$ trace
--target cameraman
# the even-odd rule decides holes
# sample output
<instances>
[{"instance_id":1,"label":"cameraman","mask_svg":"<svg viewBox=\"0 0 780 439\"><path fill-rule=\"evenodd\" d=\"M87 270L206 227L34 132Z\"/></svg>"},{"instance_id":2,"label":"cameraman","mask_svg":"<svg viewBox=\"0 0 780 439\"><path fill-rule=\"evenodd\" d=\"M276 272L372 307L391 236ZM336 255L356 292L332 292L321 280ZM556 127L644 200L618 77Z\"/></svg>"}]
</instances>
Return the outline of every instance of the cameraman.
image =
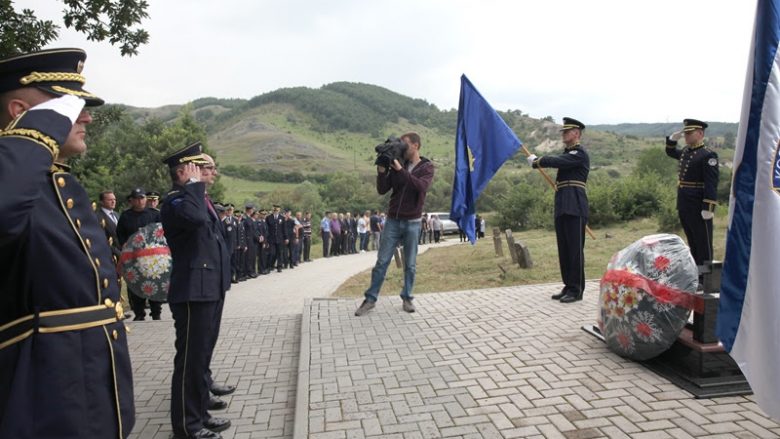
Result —
<instances>
[{"instance_id":1,"label":"cameraman","mask_svg":"<svg viewBox=\"0 0 780 439\"><path fill-rule=\"evenodd\" d=\"M382 233L376 264L372 271L371 283L365 294L365 299L355 313L356 316L362 316L374 308L389 264L396 248L399 244L403 244L404 276L404 285L400 295L403 301L403 310L410 313L415 311L412 294L415 275L418 238L420 233L423 207L427 191L431 185L434 174L434 167L431 161L420 156L421 140L419 134L413 132L402 135L401 140L406 144L403 166L397 158L393 160L389 169L383 166L377 166L377 192L383 195L392 189L385 227Z\"/></svg>"}]
</instances>

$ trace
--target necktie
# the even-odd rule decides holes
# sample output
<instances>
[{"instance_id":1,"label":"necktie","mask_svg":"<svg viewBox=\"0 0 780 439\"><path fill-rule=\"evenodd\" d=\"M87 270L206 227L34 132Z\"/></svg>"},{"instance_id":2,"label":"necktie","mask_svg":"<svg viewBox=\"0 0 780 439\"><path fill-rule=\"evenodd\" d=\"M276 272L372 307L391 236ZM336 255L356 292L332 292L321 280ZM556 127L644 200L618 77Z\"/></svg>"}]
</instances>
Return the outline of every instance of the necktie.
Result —
<instances>
[{"instance_id":1,"label":"necktie","mask_svg":"<svg viewBox=\"0 0 780 439\"><path fill-rule=\"evenodd\" d=\"M205 201L207 205L209 211L212 215L213 217L218 219L218 216L207 194L205 197Z\"/></svg>"},{"instance_id":2,"label":"necktie","mask_svg":"<svg viewBox=\"0 0 780 439\"><path fill-rule=\"evenodd\" d=\"M110 216L114 224L117 224L118 220L116 216L114 210L110 211Z\"/></svg>"}]
</instances>

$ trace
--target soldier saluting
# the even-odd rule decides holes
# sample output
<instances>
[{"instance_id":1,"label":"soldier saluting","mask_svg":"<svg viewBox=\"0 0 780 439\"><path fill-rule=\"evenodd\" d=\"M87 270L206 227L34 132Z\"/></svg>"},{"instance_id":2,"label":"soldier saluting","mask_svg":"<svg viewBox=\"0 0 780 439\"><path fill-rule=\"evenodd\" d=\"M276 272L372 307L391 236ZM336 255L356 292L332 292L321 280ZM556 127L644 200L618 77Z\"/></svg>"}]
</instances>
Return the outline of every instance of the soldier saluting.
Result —
<instances>
[{"instance_id":1,"label":"soldier saluting","mask_svg":"<svg viewBox=\"0 0 780 439\"><path fill-rule=\"evenodd\" d=\"M86 192L62 161L85 152L86 127L93 120L85 107L103 105L103 100L83 89L85 79L81 72L87 55L80 49L53 49L0 60L0 167L0 186L4 187L0 201L0 437L20 439L48 437L69 438L125 438L131 433L135 420L131 369L117 277L111 250Z\"/></svg>"},{"instance_id":2,"label":"soldier saluting","mask_svg":"<svg viewBox=\"0 0 780 439\"><path fill-rule=\"evenodd\" d=\"M172 154L163 161L168 165L173 186L162 204L161 213L163 227L172 257L172 268L168 300L175 323L176 330L174 369L172 378L171 419L175 438L201 438L220 439L219 432L229 428L230 420L213 417L207 412L209 405L209 366L218 332L225 295L231 284L230 257L222 222L206 192L206 184L213 184L215 173L212 160L202 153L202 146L199 141Z\"/></svg>"},{"instance_id":3,"label":"soldier saluting","mask_svg":"<svg viewBox=\"0 0 780 439\"><path fill-rule=\"evenodd\" d=\"M684 119L684 129L666 138L666 154L670 157L679 160L677 203L678 214L692 254L697 265L701 265L706 261L712 260L712 220L717 202L717 187L719 178L718 157L716 153L708 148L704 142L704 130L708 127L707 123L694 119ZM681 149L677 148L677 140L684 135L686 146Z\"/></svg>"}]
</instances>

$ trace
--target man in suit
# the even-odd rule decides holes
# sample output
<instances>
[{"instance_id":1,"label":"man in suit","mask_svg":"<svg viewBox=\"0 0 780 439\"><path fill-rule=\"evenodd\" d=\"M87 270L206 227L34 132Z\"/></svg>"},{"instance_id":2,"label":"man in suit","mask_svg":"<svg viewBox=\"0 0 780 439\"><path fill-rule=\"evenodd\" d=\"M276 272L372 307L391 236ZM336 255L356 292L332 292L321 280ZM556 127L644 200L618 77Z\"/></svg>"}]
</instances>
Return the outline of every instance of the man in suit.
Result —
<instances>
[{"instance_id":1,"label":"man in suit","mask_svg":"<svg viewBox=\"0 0 780 439\"><path fill-rule=\"evenodd\" d=\"M585 128L584 124L573 118L564 117L561 133L565 148L562 154L539 157L532 154L527 159L532 168L557 168L554 214L560 269L564 287L561 292L552 296L552 300L560 300L563 304L582 300L585 285L584 262L584 250L585 228L587 224L589 213L588 199L585 191L589 170L589 157L586 151L580 144L581 135Z\"/></svg>"},{"instance_id":2,"label":"man in suit","mask_svg":"<svg viewBox=\"0 0 780 439\"><path fill-rule=\"evenodd\" d=\"M84 188L62 162L86 152L85 134L92 118L87 108L102 105L103 100L83 89L85 52L79 49L51 49L0 60L0 167L0 329L0 437L19 439L50 438L70 439L93 438L125 438L130 435L135 419L131 365L120 297L120 287L106 235L95 216L96 204L91 202Z\"/></svg>"},{"instance_id":3,"label":"man in suit","mask_svg":"<svg viewBox=\"0 0 780 439\"><path fill-rule=\"evenodd\" d=\"M285 262L284 255L284 247L287 243L287 238L284 229L284 218L280 213L281 207L278 205L273 205L273 213L266 218L266 223L268 227L268 242L272 249L273 253L271 261L269 264L269 271L273 266L274 260L276 263L277 272L281 272Z\"/></svg>"},{"instance_id":4,"label":"man in suit","mask_svg":"<svg viewBox=\"0 0 780 439\"><path fill-rule=\"evenodd\" d=\"M242 225L248 241L246 255L244 262L244 272L246 277L251 278L255 278L258 276L256 267L257 251L256 243L257 241L257 232L254 217L255 206L251 203L247 203L245 206L245 214L242 221Z\"/></svg>"},{"instance_id":5,"label":"man in suit","mask_svg":"<svg viewBox=\"0 0 780 439\"><path fill-rule=\"evenodd\" d=\"M696 264L701 265L713 259L712 243L713 227L712 221L717 203L717 189L719 178L718 158L717 153L709 149L704 143L704 132L709 124L695 119L684 119L684 129L673 134L666 139L666 154L679 161L677 200L678 215ZM677 149L677 140L684 135L686 147Z\"/></svg>"},{"instance_id":6,"label":"man in suit","mask_svg":"<svg viewBox=\"0 0 780 439\"><path fill-rule=\"evenodd\" d=\"M228 248L231 253L230 261L231 265L231 283L238 283L238 265L237 267L238 255L237 250L238 244L238 222L234 216L234 208L232 204L228 204L225 211L225 215L222 220L227 236L227 240Z\"/></svg>"},{"instance_id":7,"label":"man in suit","mask_svg":"<svg viewBox=\"0 0 780 439\"><path fill-rule=\"evenodd\" d=\"M211 164L203 155L201 143L197 142L169 155L163 162L168 165L173 185L162 206L161 213L163 226L172 257L172 271L168 299L175 323L176 337L171 403L171 420L175 438L222 438L218 432L229 428L230 420L210 416L207 411L210 399L208 373L225 294L230 286L229 252L225 240L225 233L214 207L206 193L206 186L210 173L198 167Z\"/></svg>"},{"instance_id":8,"label":"man in suit","mask_svg":"<svg viewBox=\"0 0 780 439\"><path fill-rule=\"evenodd\" d=\"M117 198L113 191L104 191L99 194L99 199L100 207L96 211L98 222L104 230L111 249L115 259L114 260L116 264L121 253L121 248L116 231L119 215L115 210Z\"/></svg>"}]
</instances>

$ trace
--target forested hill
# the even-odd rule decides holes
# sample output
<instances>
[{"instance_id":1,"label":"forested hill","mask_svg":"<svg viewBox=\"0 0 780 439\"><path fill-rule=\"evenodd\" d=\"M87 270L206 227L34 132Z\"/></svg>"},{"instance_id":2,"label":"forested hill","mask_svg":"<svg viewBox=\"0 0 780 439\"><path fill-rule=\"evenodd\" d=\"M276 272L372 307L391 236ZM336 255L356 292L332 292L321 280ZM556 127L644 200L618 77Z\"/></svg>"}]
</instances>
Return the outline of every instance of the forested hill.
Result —
<instances>
[{"instance_id":1,"label":"forested hill","mask_svg":"<svg viewBox=\"0 0 780 439\"><path fill-rule=\"evenodd\" d=\"M623 135L630 135L640 137L664 137L681 128L682 121L674 123L625 123L610 125L592 125L590 129L610 132ZM736 136L738 127L738 123L715 122L708 122L709 127L706 131L708 136L717 136L722 137L730 134Z\"/></svg>"},{"instance_id":2,"label":"forested hill","mask_svg":"<svg viewBox=\"0 0 780 439\"><path fill-rule=\"evenodd\" d=\"M279 89L247 100L241 99L202 98L183 106L174 105L150 109L125 107L129 114L139 123L153 119L168 123L187 111L207 129L209 147L217 153L220 163L258 169L272 169L281 173L324 174L341 170L371 172L374 155L373 147L389 136L409 131L418 131L423 139L423 155L445 166L453 160L457 109L442 110L422 99L411 98L378 86L360 83L338 82L315 88L299 87ZM587 131L585 142L592 152L592 163L596 166L614 166L623 168L634 163L636 155L629 152L658 146L663 136L680 125L668 124L622 124L593 126ZM539 154L561 149L558 127L551 117L533 118L519 110L506 110L499 113L530 150ZM708 135L720 136L737 124L714 124ZM514 161L522 163L522 156L519 152Z\"/></svg>"}]
</instances>

